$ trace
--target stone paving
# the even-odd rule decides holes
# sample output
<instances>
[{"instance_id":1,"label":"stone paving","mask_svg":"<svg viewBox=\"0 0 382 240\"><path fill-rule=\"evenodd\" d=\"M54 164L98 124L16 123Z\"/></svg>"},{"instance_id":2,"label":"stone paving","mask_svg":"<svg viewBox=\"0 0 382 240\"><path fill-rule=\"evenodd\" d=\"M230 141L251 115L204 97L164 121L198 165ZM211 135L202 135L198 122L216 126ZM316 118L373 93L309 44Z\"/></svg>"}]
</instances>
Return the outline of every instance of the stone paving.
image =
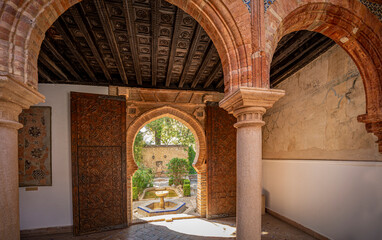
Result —
<instances>
[{"instance_id":1,"label":"stone paving","mask_svg":"<svg viewBox=\"0 0 382 240\"><path fill-rule=\"evenodd\" d=\"M175 239L190 240L212 240L235 239L235 218L225 218L210 220L199 218L194 219L176 220L172 222L156 222L133 225L126 229L115 230L101 233L91 234L84 236L73 237L71 233L61 234L54 234L42 236L22 236L21 240L171 240ZM313 240L314 238L295 228L267 214L262 218L262 240Z\"/></svg>"}]
</instances>

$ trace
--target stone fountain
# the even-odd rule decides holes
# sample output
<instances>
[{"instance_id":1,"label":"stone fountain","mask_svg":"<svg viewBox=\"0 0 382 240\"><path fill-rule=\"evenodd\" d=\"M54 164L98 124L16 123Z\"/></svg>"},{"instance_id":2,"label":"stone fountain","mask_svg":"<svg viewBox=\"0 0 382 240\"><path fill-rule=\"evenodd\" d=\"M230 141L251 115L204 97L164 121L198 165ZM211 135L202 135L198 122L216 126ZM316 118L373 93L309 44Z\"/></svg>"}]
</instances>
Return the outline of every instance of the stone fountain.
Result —
<instances>
[{"instance_id":1,"label":"stone fountain","mask_svg":"<svg viewBox=\"0 0 382 240\"><path fill-rule=\"evenodd\" d=\"M155 196L160 197L160 201L159 206L160 209L165 209L166 206L165 205L164 198L168 195L169 191L158 191L154 193L157 195Z\"/></svg>"},{"instance_id":2,"label":"stone fountain","mask_svg":"<svg viewBox=\"0 0 382 240\"><path fill-rule=\"evenodd\" d=\"M160 202L155 202L151 201L150 203L138 207L138 212L142 215L146 217L161 215L174 214L182 213L186 208L185 204L184 202L170 201L165 201L165 197L169 194L169 191L159 189L157 190L161 190L155 192L156 196L160 198Z\"/></svg>"}]
</instances>

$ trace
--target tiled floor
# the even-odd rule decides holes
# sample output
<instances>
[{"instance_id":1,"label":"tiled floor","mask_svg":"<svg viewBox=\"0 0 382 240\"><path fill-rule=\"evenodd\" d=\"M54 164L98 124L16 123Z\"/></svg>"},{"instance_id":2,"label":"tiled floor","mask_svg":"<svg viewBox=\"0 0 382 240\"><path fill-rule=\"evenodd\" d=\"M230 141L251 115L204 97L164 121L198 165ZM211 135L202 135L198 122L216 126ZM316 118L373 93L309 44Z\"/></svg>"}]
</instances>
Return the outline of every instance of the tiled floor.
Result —
<instances>
[{"instance_id":1,"label":"tiled floor","mask_svg":"<svg viewBox=\"0 0 382 240\"><path fill-rule=\"evenodd\" d=\"M21 237L22 240L152 240L157 239L168 240L179 239L186 240L190 239L197 240L234 239L235 239L235 218L225 218L213 220L208 220L200 218L195 219L177 220L170 222L160 222L140 224L133 225L126 229L112 231L87 235L86 236L74 237L70 233L53 235ZM267 214L268 215L263 216L262 227L263 234L261 238L264 240L310 240L314 238L287 224Z\"/></svg>"}]
</instances>

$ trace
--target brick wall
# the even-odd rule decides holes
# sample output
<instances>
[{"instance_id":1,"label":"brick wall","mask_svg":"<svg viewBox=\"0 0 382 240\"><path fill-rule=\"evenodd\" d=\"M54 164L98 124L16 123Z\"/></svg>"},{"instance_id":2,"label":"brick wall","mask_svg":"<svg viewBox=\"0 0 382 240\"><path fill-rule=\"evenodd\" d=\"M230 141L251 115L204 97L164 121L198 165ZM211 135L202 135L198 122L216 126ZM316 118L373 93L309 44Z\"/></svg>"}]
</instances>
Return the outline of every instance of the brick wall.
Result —
<instances>
[{"instance_id":1,"label":"brick wall","mask_svg":"<svg viewBox=\"0 0 382 240\"><path fill-rule=\"evenodd\" d=\"M236 130L232 125L237 121L234 117L218 106L208 106L206 109L207 118L206 125L207 151L207 170L208 200L208 204L207 217L211 218L219 216L233 216L236 212Z\"/></svg>"}]
</instances>

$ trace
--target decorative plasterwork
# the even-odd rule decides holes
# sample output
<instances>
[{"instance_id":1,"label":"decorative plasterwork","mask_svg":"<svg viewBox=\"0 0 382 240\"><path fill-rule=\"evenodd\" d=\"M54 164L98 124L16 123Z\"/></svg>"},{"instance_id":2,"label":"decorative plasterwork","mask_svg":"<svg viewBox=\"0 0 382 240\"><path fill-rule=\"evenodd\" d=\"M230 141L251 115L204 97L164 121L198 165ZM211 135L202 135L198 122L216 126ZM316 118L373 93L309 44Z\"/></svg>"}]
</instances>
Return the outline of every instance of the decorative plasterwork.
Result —
<instances>
[{"instance_id":1,"label":"decorative plasterwork","mask_svg":"<svg viewBox=\"0 0 382 240\"><path fill-rule=\"evenodd\" d=\"M201 108L197 108L194 112L193 114L195 117L196 118L200 121L205 119L205 114L206 116L205 111L205 109L200 107Z\"/></svg>"},{"instance_id":2,"label":"decorative plasterwork","mask_svg":"<svg viewBox=\"0 0 382 240\"><path fill-rule=\"evenodd\" d=\"M378 17L381 22L382 20L382 5L372 1L362 0L358 0L363 4L374 14ZM266 12L267 10L276 0L264 0L264 11ZM243 0L244 4L246 4L247 7L250 13L250 4L251 0Z\"/></svg>"}]
</instances>

